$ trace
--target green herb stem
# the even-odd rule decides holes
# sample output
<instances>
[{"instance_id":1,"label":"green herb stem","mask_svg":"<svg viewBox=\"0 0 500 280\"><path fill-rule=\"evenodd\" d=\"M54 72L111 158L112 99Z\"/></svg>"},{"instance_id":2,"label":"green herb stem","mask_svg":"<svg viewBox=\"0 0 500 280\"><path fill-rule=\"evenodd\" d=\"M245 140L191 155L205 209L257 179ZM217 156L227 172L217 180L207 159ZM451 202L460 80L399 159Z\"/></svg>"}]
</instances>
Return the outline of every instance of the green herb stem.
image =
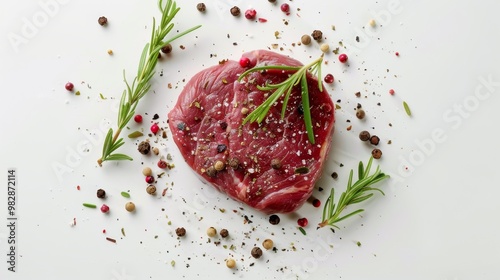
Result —
<instances>
[{"instance_id":1,"label":"green herb stem","mask_svg":"<svg viewBox=\"0 0 500 280\"><path fill-rule=\"evenodd\" d=\"M153 18L153 25L150 42L145 45L142 52L138 66L137 75L133 80L131 84L126 81L124 70L123 75L126 88L123 92L120 101L116 132L111 127L108 132L103 145L102 156L97 161L100 167L104 161L119 160L132 160L131 156L114 152L124 144L123 138L120 138L120 134L134 115L137 106L140 99L144 97L151 88L151 80L155 73L155 67L158 61L158 54L162 47L179 38L201 27L201 25L196 26L179 33L169 39L165 40L165 38L175 25L171 22L180 9L176 6L176 2L172 0L168 0L165 6L162 0L158 0L158 6L162 14L161 21L157 27L155 18Z\"/></svg>"},{"instance_id":2,"label":"green herb stem","mask_svg":"<svg viewBox=\"0 0 500 280\"><path fill-rule=\"evenodd\" d=\"M335 195L334 188L331 189L331 192L324 206L321 223L319 223L319 227L330 226L338 228L337 223L352 216L356 215L364 211L364 209L358 209L347 214L343 214L347 206L362 202L372 197L375 191L379 191L384 196L384 192L378 188L370 187L370 186L390 177L384 173L383 174L378 165L373 175L369 175L373 160L371 156L365 168L362 162L360 160L358 167L358 180L353 185L353 170L350 171L347 188L346 191L341 194L336 204L335 201Z\"/></svg>"},{"instance_id":3,"label":"green herb stem","mask_svg":"<svg viewBox=\"0 0 500 280\"><path fill-rule=\"evenodd\" d=\"M266 117L271 107L284 95L283 103L281 113L281 118L284 118L289 98L293 88L300 84L301 90L303 113L304 111L304 121L309 141L313 144L315 143L309 100L309 94L307 80L308 71L317 77L319 90L323 91L321 79L321 65L323 61L323 55L309 64L302 66L295 66L275 65L259 66L252 68L242 73L238 79L239 82L246 76L251 73L260 71L275 70L289 71L293 73L283 82L276 84L269 84L267 83L263 86L258 85L257 88L262 91L273 91L271 95L261 104L250 113L243 121L243 125L249 122L256 122L260 124Z\"/></svg>"}]
</instances>

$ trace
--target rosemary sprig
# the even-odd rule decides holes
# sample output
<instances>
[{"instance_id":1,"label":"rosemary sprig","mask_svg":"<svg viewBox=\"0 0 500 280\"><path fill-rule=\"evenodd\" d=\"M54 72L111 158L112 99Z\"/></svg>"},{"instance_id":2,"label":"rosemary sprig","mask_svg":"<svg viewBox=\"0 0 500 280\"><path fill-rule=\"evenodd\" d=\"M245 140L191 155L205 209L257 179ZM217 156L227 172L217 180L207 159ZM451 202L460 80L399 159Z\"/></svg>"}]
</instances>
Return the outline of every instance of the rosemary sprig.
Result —
<instances>
[{"instance_id":1,"label":"rosemary sprig","mask_svg":"<svg viewBox=\"0 0 500 280\"><path fill-rule=\"evenodd\" d=\"M158 0L158 6L162 14L161 20L157 27L155 18L153 18L153 25L150 42L145 45L140 58L137 75L130 85L126 80L125 75L125 71L123 71L124 80L126 88L123 92L120 102L117 124L118 127L115 132L110 128L107 134L103 146L102 157L97 161L100 167L104 161L119 160L133 160L130 156L123 154L114 152L124 144L123 138L119 138L122 131L133 116L139 100L144 97L151 87L150 81L155 73L154 69L158 61L158 54L161 48L179 38L201 27L201 25L196 26L177 34L168 40L164 40L168 33L173 29L174 25L172 21L180 8L176 6L176 1L168 0L165 6L162 0Z\"/></svg>"},{"instance_id":2,"label":"rosemary sprig","mask_svg":"<svg viewBox=\"0 0 500 280\"><path fill-rule=\"evenodd\" d=\"M309 97L307 78L308 71L317 77L319 90L322 91L321 66L323 59L323 55L309 64L300 67L273 65L260 66L252 68L242 73L238 79L239 82L246 76L251 73L259 71L276 70L295 72L284 81L277 84L271 84L267 83L263 86L258 85L257 88L262 91L273 91L273 93L261 104L256 108L243 120L243 124L250 122L256 122L260 124L266 117L268 112L273 105L278 101L280 97L284 95L284 98L281 113L281 118L284 118L288 101L293 88L299 84L301 88L302 104L304 117L304 121L309 140L313 145L315 142L313 128L310 110Z\"/></svg>"},{"instance_id":3,"label":"rosemary sprig","mask_svg":"<svg viewBox=\"0 0 500 280\"><path fill-rule=\"evenodd\" d=\"M338 228L337 223L345 219L364 211L364 209L359 209L347 214L341 216L346 207L353 204L359 203L368 199L373 196L375 190L384 195L383 191L378 188L370 187L372 185L390 177L380 170L379 166L377 166L375 173L371 175L369 175L372 164L373 157L370 158L365 169L361 160L358 166L358 180L352 185L353 170L351 170L346 191L342 193L337 203L335 203L334 188L331 189L331 192L324 206L322 218L322 222L319 223L319 227L330 226Z\"/></svg>"}]
</instances>

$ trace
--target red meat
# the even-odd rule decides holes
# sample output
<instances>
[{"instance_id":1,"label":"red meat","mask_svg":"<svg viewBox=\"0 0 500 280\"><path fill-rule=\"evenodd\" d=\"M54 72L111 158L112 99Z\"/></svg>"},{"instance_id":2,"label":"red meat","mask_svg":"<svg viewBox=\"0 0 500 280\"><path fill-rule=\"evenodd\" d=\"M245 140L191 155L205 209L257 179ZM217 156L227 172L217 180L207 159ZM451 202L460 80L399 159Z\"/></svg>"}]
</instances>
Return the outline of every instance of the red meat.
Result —
<instances>
[{"instance_id":1,"label":"red meat","mask_svg":"<svg viewBox=\"0 0 500 280\"><path fill-rule=\"evenodd\" d=\"M284 213L296 211L311 195L315 183L320 176L323 163L330 149L334 125L334 105L326 90L320 91L315 77L308 77L311 116L314 128L315 144L309 142L302 115L300 86L296 86L291 94L284 119L280 118L282 99L270 109L267 117L261 124L253 123L242 124L246 111L251 112L271 93L258 90L256 85L263 85L267 82L278 83L285 80L289 74L279 71L255 72L245 77L241 82L237 82L238 76L246 70L236 60L227 62L211 67L196 74L186 85L179 97L177 103L168 115L170 128L175 142L189 166L205 180L219 190L226 193L233 198L266 213ZM301 66L300 62L286 56L263 50L247 52L243 56L250 58L253 65L278 65Z\"/></svg>"}]
</instances>

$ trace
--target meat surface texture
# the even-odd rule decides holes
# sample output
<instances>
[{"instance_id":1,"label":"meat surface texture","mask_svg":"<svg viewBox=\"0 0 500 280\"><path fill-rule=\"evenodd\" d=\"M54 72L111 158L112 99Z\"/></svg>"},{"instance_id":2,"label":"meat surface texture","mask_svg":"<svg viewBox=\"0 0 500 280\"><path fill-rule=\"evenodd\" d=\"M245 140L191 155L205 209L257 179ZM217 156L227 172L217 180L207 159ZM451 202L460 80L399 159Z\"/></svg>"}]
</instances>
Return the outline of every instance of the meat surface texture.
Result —
<instances>
[{"instance_id":1,"label":"meat surface texture","mask_svg":"<svg viewBox=\"0 0 500 280\"><path fill-rule=\"evenodd\" d=\"M174 140L188 165L207 182L231 197L265 213L286 213L296 211L311 195L315 184L321 173L323 163L330 149L334 125L334 105L324 86L322 93L318 87L318 81L312 76L308 77L310 108L315 138L315 145L309 142L303 118L300 86L294 87L288 102L285 117L281 119L282 98L272 106L266 118L261 124L251 123L242 124L245 117L268 97L271 93L258 90L257 85L263 85L267 82L280 83L290 75L277 70L269 70L264 73L256 72L244 77L240 83L236 79L247 69L230 60L199 72L188 82L179 97L175 106L168 114L169 124ZM264 50L256 50L242 55L249 58L254 66L271 65L302 66L300 62L289 57Z\"/></svg>"}]
</instances>

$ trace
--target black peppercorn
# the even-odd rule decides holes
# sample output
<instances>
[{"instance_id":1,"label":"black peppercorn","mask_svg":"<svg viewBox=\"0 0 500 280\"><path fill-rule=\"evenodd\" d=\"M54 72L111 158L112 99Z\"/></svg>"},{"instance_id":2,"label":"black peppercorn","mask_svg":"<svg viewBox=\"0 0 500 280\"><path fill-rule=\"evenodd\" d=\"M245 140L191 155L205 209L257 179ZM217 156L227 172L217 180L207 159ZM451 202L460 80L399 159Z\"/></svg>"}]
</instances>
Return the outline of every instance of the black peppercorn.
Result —
<instances>
[{"instance_id":1,"label":"black peppercorn","mask_svg":"<svg viewBox=\"0 0 500 280\"><path fill-rule=\"evenodd\" d=\"M274 214L269 217L269 221L272 225L276 225L279 224L280 220L279 216Z\"/></svg>"},{"instance_id":2,"label":"black peppercorn","mask_svg":"<svg viewBox=\"0 0 500 280\"><path fill-rule=\"evenodd\" d=\"M337 172L333 172L331 175L331 176L333 179L337 179L338 177L338 173Z\"/></svg>"},{"instance_id":3,"label":"black peppercorn","mask_svg":"<svg viewBox=\"0 0 500 280\"><path fill-rule=\"evenodd\" d=\"M166 45L161 48L161 52L165 53L166 54L171 53L173 48L171 44L168 44Z\"/></svg>"},{"instance_id":4,"label":"black peppercorn","mask_svg":"<svg viewBox=\"0 0 500 280\"><path fill-rule=\"evenodd\" d=\"M210 177L215 177L217 172L217 171L214 166L211 166L206 169L206 174Z\"/></svg>"},{"instance_id":5,"label":"black peppercorn","mask_svg":"<svg viewBox=\"0 0 500 280\"><path fill-rule=\"evenodd\" d=\"M382 151L379 149L375 149L372 151L372 155L374 159L380 159L382 155Z\"/></svg>"},{"instance_id":6,"label":"black peppercorn","mask_svg":"<svg viewBox=\"0 0 500 280\"><path fill-rule=\"evenodd\" d=\"M272 168L278 170L276 169L281 169L282 165L282 164L281 160L280 160L276 158L274 159L272 159L271 162L271 166Z\"/></svg>"},{"instance_id":7,"label":"black peppercorn","mask_svg":"<svg viewBox=\"0 0 500 280\"><path fill-rule=\"evenodd\" d=\"M364 119L365 115L365 111L362 109L358 109L356 112L356 117L359 119Z\"/></svg>"},{"instance_id":8,"label":"black peppercorn","mask_svg":"<svg viewBox=\"0 0 500 280\"><path fill-rule=\"evenodd\" d=\"M107 19L105 16L102 16L98 18L98 23L102 26L106 25L108 20Z\"/></svg>"},{"instance_id":9,"label":"black peppercorn","mask_svg":"<svg viewBox=\"0 0 500 280\"><path fill-rule=\"evenodd\" d=\"M231 8L230 11L231 14L236 17L237 16L239 16L241 12L239 7L235 6Z\"/></svg>"},{"instance_id":10,"label":"black peppercorn","mask_svg":"<svg viewBox=\"0 0 500 280\"><path fill-rule=\"evenodd\" d=\"M219 232L221 233L219 233L222 238L226 238L229 234L227 229L223 229Z\"/></svg>"},{"instance_id":11,"label":"black peppercorn","mask_svg":"<svg viewBox=\"0 0 500 280\"><path fill-rule=\"evenodd\" d=\"M217 147L217 151L218 153L222 153L222 152L226 151L227 147L225 144L218 144Z\"/></svg>"},{"instance_id":12,"label":"black peppercorn","mask_svg":"<svg viewBox=\"0 0 500 280\"><path fill-rule=\"evenodd\" d=\"M254 247L251 251L251 255L255 258L257 259L261 257L263 253L261 249L258 247Z\"/></svg>"},{"instance_id":13,"label":"black peppercorn","mask_svg":"<svg viewBox=\"0 0 500 280\"><path fill-rule=\"evenodd\" d=\"M198 3L197 6L197 10L201 12L205 12L206 10L206 5L203 3Z\"/></svg>"},{"instance_id":14,"label":"black peppercorn","mask_svg":"<svg viewBox=\"0 0 500 280\"><path fill-rule=\"evenodd\" d=\"M367 131L361 131L359 135L360 140L363 141L368 141L370 138L371 137L369 132Z\"/></svg>"},{"instance_id":15,"label":"black peppercorn","mask_svg":"<svg viewBox=\"0 0 500 280\"><path fill-rule=\"evenodd\" d=\"M318 30L314 30L311 35L312 36L314 40L319 41L322 39L322 31Z\"/></svg>"},{"instance_id":16,"label":"black peppercorn","mask_svg":"<svg viewBox=\"0 0 500 280\"><path fill-rule=\"evenodd\" d=\"M176 235L180 237L185 236L186 232L185 228L181 227L179 228L177 228L175 232L176 232Z\"/></svg>"},{"instance_id":17,"label":"black peppercorn","mask_svg":"<svg viewBox=\"0 0 500 280\"><path fill-rule=\"evenodd\" d=\"M139 144L138 149L138 150L141 154L145 155L149 154L151 147L148 141L143 141Z\"/></svg>"},{"instance_id":18,"label":"black peppercorn","mask_svg":"<svg viewBox=\"0 0 500 280\"><path fill-rule=\"evenodd\" d=\"M378 145L380 141L380 138L378 136L374 135L370 137L370 143L373 145Z\"/></svg>"},{"instance_id":19,"label":"black peppercorn","mask_svg":"<svg viewBox=\"0 0 500 280\"><path fill-rule=\"evenodd\" d=\"M105 198L106 194L105 190L101 189L98 189L97 192L97 197L100 198Z\"/></svg>"}]
</instances>

